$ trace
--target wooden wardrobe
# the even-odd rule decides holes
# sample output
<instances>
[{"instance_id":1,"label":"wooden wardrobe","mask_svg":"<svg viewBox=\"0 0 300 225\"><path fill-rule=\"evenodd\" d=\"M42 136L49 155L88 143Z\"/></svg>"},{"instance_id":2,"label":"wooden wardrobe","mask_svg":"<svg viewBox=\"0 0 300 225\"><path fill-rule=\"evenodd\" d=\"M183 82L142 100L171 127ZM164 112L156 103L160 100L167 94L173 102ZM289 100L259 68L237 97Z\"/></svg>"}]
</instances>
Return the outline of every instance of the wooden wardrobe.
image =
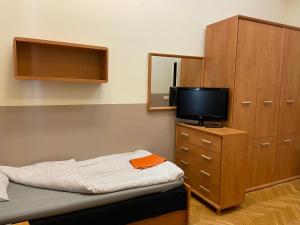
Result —
<instances>
[{"instance_id":1,"label":"wooden wardrobe","mask_svg":"<svg viewBox=\"0 0 300 225\"><path fill-rule=\"evenodd\" d=\"M230 87L230 97L229 118L227 126L249 132L249 145L247 161L247 183L248 191L285 181L297 178L300 173L300 90L300 28L293 27L285 25L242 16L236 16L207 26L206 37L204 87Z\"/></svg>"}]
</instances>

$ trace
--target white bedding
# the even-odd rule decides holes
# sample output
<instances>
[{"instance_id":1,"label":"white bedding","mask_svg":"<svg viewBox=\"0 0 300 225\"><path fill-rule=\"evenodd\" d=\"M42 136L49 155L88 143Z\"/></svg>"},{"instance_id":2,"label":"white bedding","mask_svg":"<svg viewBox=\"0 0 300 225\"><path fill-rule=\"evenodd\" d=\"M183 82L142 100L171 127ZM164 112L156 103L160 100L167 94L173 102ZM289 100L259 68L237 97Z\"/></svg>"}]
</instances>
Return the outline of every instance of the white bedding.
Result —
<instances>
[{"instance_id":1,"label":"white bedding","mask_svg":"<svg viewBox=\"0 0 300 225\"><path fill-rule=\"evenodd\" d=\"M132 159L146 156L151 154L150 152L143 150L134 151L134 152L110 155L84 161L76 161L73 159L65 161L57 161L40 163L23 167L16 167L0 166L0 173L3 173L10 180L14 182L30 186L72 192L97 194L98 193L106 193L118 191L126 189L152 185L173 181L182 177L183 175L183 171L173 163L167 161L157 166L142 170L132 168L134 167L128 162Z\"/></svg>"},{"instance_id":2,"label":"white bedding","mask_svg":"<svg viewBox=\"0 0 300 225\"><path fill-rule=\"evenodd\" d=\"M7 177L0 172L0 202L3 201L8 201L9 199L7 193L7 188L9 181Z\"/></svg>"}]
</instances>

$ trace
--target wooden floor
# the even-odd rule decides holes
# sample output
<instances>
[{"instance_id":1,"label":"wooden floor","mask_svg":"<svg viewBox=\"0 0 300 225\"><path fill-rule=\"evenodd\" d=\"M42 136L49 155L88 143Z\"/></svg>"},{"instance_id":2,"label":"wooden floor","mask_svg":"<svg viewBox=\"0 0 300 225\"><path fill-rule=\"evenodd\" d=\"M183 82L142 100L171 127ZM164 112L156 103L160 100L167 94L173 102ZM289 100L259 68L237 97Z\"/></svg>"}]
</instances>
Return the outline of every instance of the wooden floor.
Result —
<instances>
[{"instance_id":1,"label":"wooden floor","mask_svg":"<svg viewBox=\"0 0 300 225\"><path fill-rule=\"evenodd\" d=\"M300 225L300 180L296 180L291 182L252 192L247 194L245 203L239 207L225 211L220 215L216 215L214 211L206 205L193 197L191 203L191 225Z\"/></svg>"}]
</instances>

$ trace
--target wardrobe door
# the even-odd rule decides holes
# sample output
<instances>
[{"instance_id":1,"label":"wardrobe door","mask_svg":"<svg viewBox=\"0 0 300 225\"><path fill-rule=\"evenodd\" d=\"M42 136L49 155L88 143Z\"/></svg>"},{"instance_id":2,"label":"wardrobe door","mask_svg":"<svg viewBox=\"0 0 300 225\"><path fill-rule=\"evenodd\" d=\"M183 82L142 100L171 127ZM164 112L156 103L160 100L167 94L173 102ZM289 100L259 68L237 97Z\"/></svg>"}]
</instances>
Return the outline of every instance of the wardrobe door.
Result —
<instances>
[{"instance_id":1,"label":"wardrobe door","mask_svg":"<svg viewBox=\"0 0 300 225\"><path fill-rule=\"evenodd\" d=\"M291 177L296 175L296 147L296 137L293 135L286 135L282 136L279 136L277 140L276 156L275 161L275 180L280 180Z\"/></svg>"},{"instance_id":2,"label":"wardrobe door","mask_svg":"<svg viewBox=\"0 0 300 225\"><path fill-rule=\"evenodd\" d=\"M297 135L296 137L295 152L295 171L294 171L296 175L300 175L300 135Z\"/></svg>"},{"instance_id":3,"label":"wardrobe door","mask_svg":"<svg viewBox=\"0 0 300 225\"><path fill-rule=\"evenodd\" d=\"M203 82L205 87L225 87L230 88L229 107L229 113L228 120L226 126L232 127L232 108L231 106L233 102L232 94L234 83L234 79L236 60L237 37L238 29L238 21L239 21L237 17L233 17L217 23L207 26L206 32L205 51L205 61L204 78Z\"/></svg>"},{"instance_id":4,"label":"wardrobe door","mask_svg":"<svg viewBox=\"0 0 300 225\"><path fill-rule=\"evenodd\" d=\"M239 22L238 43L237 50L236 73L235 78L234 96L233 113L233 128L234 128L246 131L249 133L249 138L253 139L254 127L255 113L257 90L258 75L259 69L260 40L260 27L258 23L241 19Z\"/></svg>"},{"instance_id":5,"label":"wardrobe door","mask_svg":"<svg viewBox=\"0 0 300 225\"><path fill-rule=\"evenodd\" d=\"M298 90L300 86L300 65L299 61L300 57L300 31L289 29L285 29L285 43L284 54L282 78L282 84L280 106L278 132L280 134L295 134L297 129L297 123L294 122L297 120L297 110Z\"/></svg>"},{"instance_id":6,"label":"wardrobe door","mask_svg":"<svg viewBox=\"0 0 300 225\"><path fill-rule=\"evenodd\" d=\"M296 121L296 134L300 134L300 115L299 117L300 113L300 89L299 87L298 93L298 97L296 103L296 116L297 114L296 119L295 123Z\"/></svg>"},{"instance_id":7,"label":"wardrobe door","mask_svg":"<svg viewBox=\"0 0 300 225\"><path fill-rule=\"evenodd\" d=\"M296 134L299 135L300 135L300 115L299 117L300 113L300 89L299 87L298 89L298 93L296 103L296 122L295 120L296 124ZM300 83L299 86L300 87Z\"/></svg>"},{"instance_id":8,"label":"wardrobe door","mask_svg":"<svg viewBox=\"0 0 300 225\"><path fill-rule=\"evenodd\" d=\"M283 34L284 28L279 27L265 24L260 24L261 29L260 34L261 43L260 54L260 60L258 85L257 100L256 114L255 125L255 137L257 138L275 136L277 128L278 113L279 107L279 102L281 86L281 75L283 52Z\"/></svg>"},{"instance_id":9,"label":"wardrobe door","mask_svg":"<svg viewBox=\"0 0 300 225\"><path fill-rule=\"evenodd\" d=\"M247 159L246 170L246 188L254 187L253 186L252 181L253 165L253 140L249 140L248 143Z\"/></svg>"},{"instance_id":10,"label":"wardrobe door","mask_svg":"<svg viewBox=\"0 0 300 225\"><path fill-rule=\"evenodd\" d=\"M234 77L236 57L236 50L238 26L238 18L235 17L207 26L206 30L205 49L205 56L204 87L226 87L231 88L234 83Z\"/></svg>"},{"instance_id":11,"label":"wardrobe door","mask_svg":"<svg viewBox=\"0 0 300 225\"><path fill-rule=\"evenodd\" d=\"M180 77L180 87L199 87L203 86L203 81L202 83L203 77L203 72L202 74L203 66L203 60L201 59L185 58L181 58Z\"/></svg>"},{"instance_id":12,"label":"wardrobe door","mask_svg":"<svg viewBox=\"0 0 300 225\"><path fill-rule=\"evenodd\" d=\"M258 139L254 140L253 159L252 183L253 186L258 186L264 184L269 183L273 181L273 170L275 158L275 150L273 140L274 142L273 138L260 138L262 139Z\"/></svg>"}]
</instances>

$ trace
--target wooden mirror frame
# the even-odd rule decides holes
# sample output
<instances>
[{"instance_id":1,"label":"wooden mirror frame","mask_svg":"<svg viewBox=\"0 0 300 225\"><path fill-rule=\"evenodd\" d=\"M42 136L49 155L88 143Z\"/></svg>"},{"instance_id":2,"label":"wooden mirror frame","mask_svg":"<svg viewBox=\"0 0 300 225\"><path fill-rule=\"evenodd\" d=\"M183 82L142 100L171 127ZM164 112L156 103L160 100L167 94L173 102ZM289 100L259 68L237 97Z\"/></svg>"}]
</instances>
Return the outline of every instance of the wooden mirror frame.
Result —
<instances>
[{"instance_id":1,"label":"wooden mirror frame","mask_svg":"<svg viewBox=\"0 0 300 225\"><path fill-rule=\"evenodd\" d=\"M180 58L197 59L201 59L202 61L201 69L200 82L199 86L203 86L203 81L204 61L204 57L194 56L180 55L172 54L154 53L153 54L152 52L148 54L148 84L147 103L147 107L148 111L152 111L169 110L174 110L177 108L174 106L169 106L159 107L155 107L151 106L151 90L152 84L151 86L152 78L152 57L155 56L167 57Z\"/></svg>"}]
</instances>

